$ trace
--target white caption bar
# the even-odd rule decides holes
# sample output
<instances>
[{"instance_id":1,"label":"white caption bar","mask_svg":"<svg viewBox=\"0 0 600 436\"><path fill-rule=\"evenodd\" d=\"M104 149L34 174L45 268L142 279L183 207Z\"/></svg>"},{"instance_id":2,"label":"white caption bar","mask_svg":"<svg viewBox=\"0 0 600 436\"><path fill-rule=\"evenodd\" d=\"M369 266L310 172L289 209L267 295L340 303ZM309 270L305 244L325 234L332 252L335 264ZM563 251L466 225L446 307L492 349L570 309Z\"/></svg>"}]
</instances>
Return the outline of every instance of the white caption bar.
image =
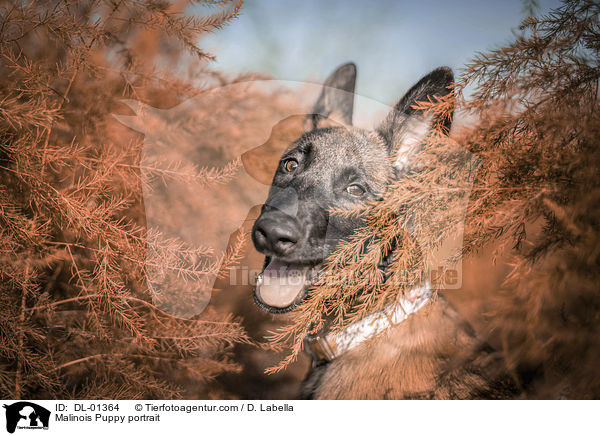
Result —
<instances>
[{"instance_id":1,"label":"white caption bar","mask_svg":"<svg viewBox=\"0 0 600 436\"><path fill-rule=\"evenodd\" d=\"M78 436L151 434L172 435L200 434L250 435L254 434L286 436L298 434L307 435L339 434L348 435L395 434L434 435L479 435L538 434L551 435L596 434L598 430L594 421L599 403L588 401L458 401L452 402L436 401L210 401L46 401L26 400L18 401L4 400L0 434L14 434L19 436L74 435Z\"/></svg>"}]
</instances>

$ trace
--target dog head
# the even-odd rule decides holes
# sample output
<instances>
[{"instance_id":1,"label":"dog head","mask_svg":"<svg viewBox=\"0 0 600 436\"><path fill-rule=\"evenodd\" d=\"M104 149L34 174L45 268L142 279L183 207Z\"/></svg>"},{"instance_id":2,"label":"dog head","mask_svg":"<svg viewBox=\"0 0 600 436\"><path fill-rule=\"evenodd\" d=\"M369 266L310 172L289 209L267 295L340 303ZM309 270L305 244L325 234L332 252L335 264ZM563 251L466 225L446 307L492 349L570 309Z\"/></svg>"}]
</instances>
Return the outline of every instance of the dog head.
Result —
<instances>
[{"instance_id":1,"label":"dog head","mask_svg":"<svg viewBox=\"0 0 600 436\"><path fill-rule=\"evenodd\" d=\"M288 146L278 164L266 202L251 231L255 248L266 256L264 269L255 288L255 301L262 308L275 314L290 311L305 298L324 261L336 248L340 242L347 239L364 224L360 218L347 218L329 212L333 209L351 209L359 203L383 198L388 184L394 179L400 178L411 170L412 158L419 149L419 145L432 128L436 120L413 107L416 102L449 95L453 77L452 70L444 67L435 70L424 77L404 95L382 123L373 130L360 129L352 126L352 118L356 69L353 64L346 64L337 69L327 80L311 114L304 119L304 134ZM442 122L448 131L452 120L446 117Z\"/></svg>"}]
</instances>

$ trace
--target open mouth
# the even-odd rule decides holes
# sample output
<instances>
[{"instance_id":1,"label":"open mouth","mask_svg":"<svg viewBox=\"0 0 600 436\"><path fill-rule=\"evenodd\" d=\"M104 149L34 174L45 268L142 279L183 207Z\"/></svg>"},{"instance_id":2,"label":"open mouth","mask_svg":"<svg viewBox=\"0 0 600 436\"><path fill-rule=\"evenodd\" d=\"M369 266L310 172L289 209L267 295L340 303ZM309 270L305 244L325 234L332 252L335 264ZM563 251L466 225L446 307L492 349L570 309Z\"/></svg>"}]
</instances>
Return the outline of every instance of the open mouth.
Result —
<instances>
[{"instance_id":1,"label":"open mouth","mask_svg":"<svg viewBox=\"0 0 600 436\"><path fill-rule=\"evenodd\" d=\"M254 297L258 306L267 311L273 313L284 313L292 310L307 297L309 288L316 278L320 266L311 266L285 263L274 257L267 257L264 270L258 277L254 292Z\"/></svg>"}]
</instances>

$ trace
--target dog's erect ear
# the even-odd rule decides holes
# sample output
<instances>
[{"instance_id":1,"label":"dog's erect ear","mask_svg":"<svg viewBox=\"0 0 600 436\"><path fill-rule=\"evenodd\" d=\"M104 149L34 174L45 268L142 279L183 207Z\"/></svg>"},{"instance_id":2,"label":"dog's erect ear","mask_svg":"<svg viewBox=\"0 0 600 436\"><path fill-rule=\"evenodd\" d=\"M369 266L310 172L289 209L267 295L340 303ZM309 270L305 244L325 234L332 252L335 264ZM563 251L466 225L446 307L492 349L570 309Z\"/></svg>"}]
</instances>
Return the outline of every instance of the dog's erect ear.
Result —
<instances>
[{"instance_id":1,"label":"dog's erect ear","mask_svg":"<svg viewBox=\"0 0 600 436\"><path fill-rule=\"evenodd\" d=\"M420 110L414 108L415 103L422 101L433 101L437 98L446 97L453 92L450 86L453 82L453 71L447 67L440 67L424 77L403 96L380 126L376 129L384 140L391 154L395 154L398 158L396 162L397 169L401 172L407 171L410 164L410 157L418 151L419 145L435 125L441 125L446 133L449 132L452 120L452 110L445 114L443 119L436 119Z\"/></svg>"},{"instance_id":2,"label":"dog's erect ear","mask_svg":"<svg viewBox=\"0 0 600 436\"><path fill-rule=\"evenodd\" d=\"M324 126L326 123L325 118L331 117L334 121L348 125L352 125L352 120L356 74L356 66L352 63L347 63L337 68L328 78L325 82L319 98L305 121L305 130L308 131Z\"/></svg>"}]
</instances>

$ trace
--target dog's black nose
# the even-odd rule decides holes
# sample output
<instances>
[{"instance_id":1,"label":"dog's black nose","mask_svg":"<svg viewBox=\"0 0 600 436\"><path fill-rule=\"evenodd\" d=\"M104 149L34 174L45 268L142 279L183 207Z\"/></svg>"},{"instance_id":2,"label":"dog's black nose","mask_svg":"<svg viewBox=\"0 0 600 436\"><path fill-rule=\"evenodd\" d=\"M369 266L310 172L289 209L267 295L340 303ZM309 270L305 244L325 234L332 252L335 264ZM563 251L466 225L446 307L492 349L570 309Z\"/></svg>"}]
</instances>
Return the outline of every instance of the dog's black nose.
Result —
<instances>
[{"instance_id":1,"label":"dog's black nose","mask_svg":"<svg viewBox=\"0 0 600 436\"><path fill-rule=\"evenodd\" d=\"M290 253L298 241L300 237L299 231L293 220L283 215L277 214L266 214L259 217L254 226L252 236L255 247L264 254L272 254L282 256Z\"/></svg>"}]
</instances>

